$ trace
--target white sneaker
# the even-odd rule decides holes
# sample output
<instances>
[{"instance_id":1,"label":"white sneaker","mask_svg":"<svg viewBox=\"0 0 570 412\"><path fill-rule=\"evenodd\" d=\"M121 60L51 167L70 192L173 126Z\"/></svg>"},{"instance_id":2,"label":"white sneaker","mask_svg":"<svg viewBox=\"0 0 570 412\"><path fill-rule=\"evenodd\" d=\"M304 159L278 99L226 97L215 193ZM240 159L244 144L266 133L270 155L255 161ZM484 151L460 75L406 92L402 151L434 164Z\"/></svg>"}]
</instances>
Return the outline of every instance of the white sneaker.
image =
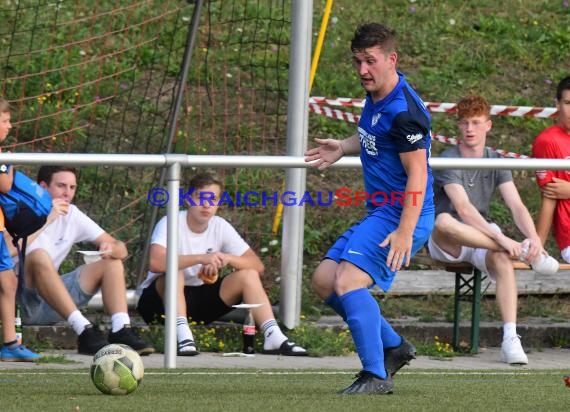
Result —
<instances>
[{"instance_id":1,"label":"white sneaker","mask_svg":"<svg viewBox=\"0 0 570 412\"><path fill-rule=\"evenodd\" d=\"M501 355L500 359L502 363L503 362L510 364L528 364L528 359L522 347L521 342L519 336L515 336L513 337L504 339L501 346Z\"/></svg>"},{"instance_id":2,"label":"white sneaker","mask_svg":"<svg viewBox=\"0 0 570 412\"><path fill-rule=\"evenodd\" d=\"M559 265L558 261L544 252L539 255L530 265L533 270L539 274L544 275L553 275L557 273L559 269ZM522 242L522 249L521 254L519 258L522 261L526 261L526 256L528 252L529 245L528 244L528 239Z\"/></svg>"}]
</instances>

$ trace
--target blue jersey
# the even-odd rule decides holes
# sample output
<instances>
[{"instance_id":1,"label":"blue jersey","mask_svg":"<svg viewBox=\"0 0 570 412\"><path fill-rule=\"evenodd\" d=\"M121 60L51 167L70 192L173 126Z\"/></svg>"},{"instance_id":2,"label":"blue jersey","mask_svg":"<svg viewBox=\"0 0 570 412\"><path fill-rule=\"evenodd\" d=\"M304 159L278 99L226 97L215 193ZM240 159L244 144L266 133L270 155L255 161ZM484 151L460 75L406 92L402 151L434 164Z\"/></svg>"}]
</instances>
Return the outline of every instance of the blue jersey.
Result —
<instances>
[{"instance_id":1,"label":"blue jersey","mask_svg":"<svg viewBox=\"0 0 570 412\"><path fill-rule=\"evenodd\" d=\"M428 111L420 98L412 88L407 83L403 74L398 73L399 79L397 86L384 98L374 104L368 94L358 126L358 131L361 148L360 156L363 168L365 190L372 198L367 200L367 206L369 213L380 207L387 206L390 210L400 215L403 208L402 196L414 196L410 194L404 195L406 190L407 175L399 156L402 153L426 148L426 162L429 161L431 140L431 119ZM434 213L433 188L433 176L428 162L427 169L428 175L422 214Z\"/></svg>"}]
</instances>

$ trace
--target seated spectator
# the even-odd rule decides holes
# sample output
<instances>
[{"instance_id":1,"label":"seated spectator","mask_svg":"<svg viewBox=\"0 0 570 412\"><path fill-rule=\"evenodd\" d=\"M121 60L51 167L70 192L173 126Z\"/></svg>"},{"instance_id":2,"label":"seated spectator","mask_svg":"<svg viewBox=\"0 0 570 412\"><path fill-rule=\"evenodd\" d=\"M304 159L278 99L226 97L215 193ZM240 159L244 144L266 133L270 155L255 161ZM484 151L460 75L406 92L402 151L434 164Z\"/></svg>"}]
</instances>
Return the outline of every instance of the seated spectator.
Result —
<instances>
[{"instance_id":1,"label":"seated spectator","mask_svg":"<svg viewBox=\"0 0 570 412\"><path fill-rule=\"evenodd\" d=\"M263 304L252 310L253 317L264 336L263 353L293 356L306 356L306 350L292 342L283 334L274 317L271 305L262 285L260 278L264 271L264 266L257 255L226 220L216 215L223 185L213 174L197 174L190 182L192 204L186 201L187 209L179 212L178 277L177 304L177 328L178 356L193 356L199 353L188 323L188 316L193 321L206 324L216 320L233 309L232 305L242 303ZM150 271L146 279L141 285L142 293L138 303L138 311L147 323L164 323L164 301L167 246L167 219L165 215L157 224L152 235L150 251ZM219 276L223 267L229 267L234 271L224 276Z\"/></svg>"},{"instance_id":2,"label":"seated spectator","mask_svg":"<svg viewBox=\"0 0 570 412\"><path fill-rule=\"evenodd\" d=\"M432 258L446 262L469 262L496 283L496 298L503 322L503 338L501 348L501 361L511 364L527 364L528 360L516 331L517 313L517 284L511 259L520 259L532 264L534 269L541 272L557 271L559 263L546 255L530 214L520 197L514 184L511 171L486 169L482 170L434 170L436 205L436 218L435 227L428 242L428 247ZM498 154L486 147L486 136L493 126L490 117L490 105L483 97L470 96L461 100L457 106L461 139L459 145L444 151L440 157L461 158L498 158ZM496 187L510 211L515 224L526 238L523 242L516 241L502 233L498 225L492 222L489 213L491 199Z\"/></svg>"},{"instance_id":3,"label":"seated spectator","mask_svg":"<svg viewBox=\"0 0 570 412\"><path fill-rule=\"evenodd\" d=\"M543 243L547 240L551 227L563 259L570 264L570 170L538 170L536 174L536 180L542 192L542 201L537 226L537 231ZM532 151L533 157L539 158L570 159L570 76L561 80L557 86L556 99L556 106L558 110L557 123L543 130L533 143Z\"/></svg>"},{"instance_id":4,"label":"seated spectator","mask_svg":"<svg viewBox=\"0 0 570 412\"><path fill-rule=\"evenodd\" d=\"M131 327L126 298L126 290L123 261L128 254L125 244L110 235L72 203L77 188L76 171L73 167L43 166L39 169L37 180L39 184L47 189L53 200L53 208L44 227L29 238L26 253L24 277L25 283L20 301L23 319L26 324L39 325L51 325L66 319L78 336L78 354L92 355L108 343L119 343L128 345L142 355L147 355L155 351L153 347L139 338ZM92 263L81 265L69 273L60 276L58 272L60 265L68 255L73 245L82 242L92 242L101 253L101 259ZM85 306L100 289L101 289L104 307L111 316L111 330L106 340L102 332L85 317L79 309Z\"/></svg>"}]
</instances>

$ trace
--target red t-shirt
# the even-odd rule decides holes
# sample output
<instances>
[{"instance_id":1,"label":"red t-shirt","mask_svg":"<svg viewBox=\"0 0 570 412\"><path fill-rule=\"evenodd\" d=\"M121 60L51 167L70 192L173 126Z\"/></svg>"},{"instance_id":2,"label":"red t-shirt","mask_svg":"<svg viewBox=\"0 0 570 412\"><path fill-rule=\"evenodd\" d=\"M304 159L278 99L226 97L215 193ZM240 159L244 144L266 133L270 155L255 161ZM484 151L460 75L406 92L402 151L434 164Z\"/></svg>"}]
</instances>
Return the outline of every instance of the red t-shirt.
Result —
<instances>
[{"instance_id":1,"label":"red t-shirt","mask_svg":"<svg viewBox=\"0 0 570 412\"><path fill-rule=\"evenodd\" d=\"M533 143L532 150L533 157L538 158L565 159L570 159L570 135L562 128L558 125L554 125L547 128L539 134ZM556 208L553 220L553 230L558 246L561 251L570 245L570 199L557 200ZM542 187L552 181L553 177L565 180L570 182L570 170L536 170L536 180L539 186Z\"/></svg>"}]
</instances>

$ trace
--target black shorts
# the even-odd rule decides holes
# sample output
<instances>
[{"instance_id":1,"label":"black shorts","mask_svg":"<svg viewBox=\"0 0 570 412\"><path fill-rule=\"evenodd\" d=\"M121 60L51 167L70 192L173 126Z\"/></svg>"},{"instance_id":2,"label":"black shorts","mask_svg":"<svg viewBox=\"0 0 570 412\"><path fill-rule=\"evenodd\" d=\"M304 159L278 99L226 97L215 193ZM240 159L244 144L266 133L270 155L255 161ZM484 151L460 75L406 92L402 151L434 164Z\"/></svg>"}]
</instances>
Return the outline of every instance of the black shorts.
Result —
<instances>
[{"instance_id":1,"label":"black shorts","mask_svg":"<svg viewBox=\"0 0 570 412\"><path fill-rule=\"evenodd\" d=\"M228 306L221 300L219 292L223 279L221 276L214 284L197 286L184 286L184 292L188 316L192 322L209 324L234 309L230 306ZM152 284L144 289L137 305L137 311L147 324L157 323L164 324L164 318L165 310L163 301L156 289L156 278Z\"/></svg>"}]
</instances>

